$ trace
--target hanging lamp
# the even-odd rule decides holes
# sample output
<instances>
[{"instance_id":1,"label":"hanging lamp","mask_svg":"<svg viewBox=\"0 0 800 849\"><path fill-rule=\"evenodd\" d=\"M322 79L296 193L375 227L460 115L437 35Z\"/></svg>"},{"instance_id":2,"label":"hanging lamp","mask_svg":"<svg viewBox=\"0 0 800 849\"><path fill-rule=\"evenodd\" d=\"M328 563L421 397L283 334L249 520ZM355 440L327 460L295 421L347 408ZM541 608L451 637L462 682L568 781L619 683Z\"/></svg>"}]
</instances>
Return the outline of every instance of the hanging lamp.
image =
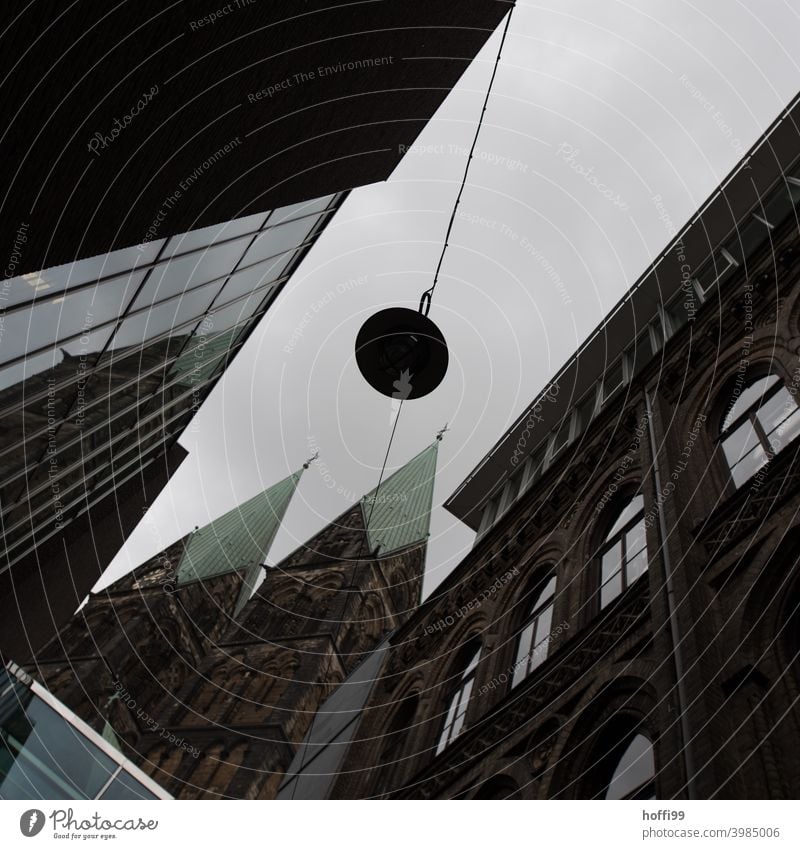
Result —
<instances>
[{"instance_id":1,"label":"hanging lamp","mask_svg":"<svg viewBox=\"0 0 800 849\"><path fill-rule=\"evenodd\" d=\"M418 311L401 307L393 307L382 310L369 318L358 333L355 348L356 361L363 377L375 390L386 396L408 400L426 396L438 387L447 372L449 357L447 345L442 332L428 316L433 294L448 244L456 213L464 188L511 19L513 5L506 18L501 40L462 180L449 222L442 250L431 287L422 294Z\"/></svg>"}]
</instances>

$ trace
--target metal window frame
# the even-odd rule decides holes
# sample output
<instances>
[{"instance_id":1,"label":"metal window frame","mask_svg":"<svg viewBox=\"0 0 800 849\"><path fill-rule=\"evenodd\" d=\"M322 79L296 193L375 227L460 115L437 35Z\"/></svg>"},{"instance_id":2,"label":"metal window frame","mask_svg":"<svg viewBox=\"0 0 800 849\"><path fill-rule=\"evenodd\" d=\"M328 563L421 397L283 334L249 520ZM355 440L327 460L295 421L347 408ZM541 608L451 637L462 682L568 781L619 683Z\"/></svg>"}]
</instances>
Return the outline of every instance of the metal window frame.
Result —
<instances>
[{"instance_id":1,"label":"metal window frame","mask_svg":"<svg viewBox=\"0 0 800 849\"><path fill-rule=\"evenodd\" d=\"M162 801L174 798L131 761L55 697L38 682L26 673L14 661L10 661L4 666L8 673L49 707L95 747L117 764L117 768L93 798L99 799L114 779L123 771ZM143 799L140 801L153 801Z\"/></svg>"}]
</instances>

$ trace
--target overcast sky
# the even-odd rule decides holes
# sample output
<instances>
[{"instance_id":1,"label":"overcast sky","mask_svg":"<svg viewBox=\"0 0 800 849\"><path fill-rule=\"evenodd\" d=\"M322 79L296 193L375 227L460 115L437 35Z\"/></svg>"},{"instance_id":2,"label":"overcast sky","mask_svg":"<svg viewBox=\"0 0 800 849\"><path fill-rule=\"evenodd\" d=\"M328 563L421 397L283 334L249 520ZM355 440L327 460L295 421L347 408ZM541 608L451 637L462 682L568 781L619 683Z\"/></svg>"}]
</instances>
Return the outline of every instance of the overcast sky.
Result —
<instances>
[{"instance_id":1,"label":"overcast sky","mask_svg":"<svg viewBox=\"0 0 800 849\"><path fill-rule=\"evenodd\" d=\"M797 4L776 0L682 2L678 0L640 0L636 4L606 0L553 0L544 3L518 2L431 312L449 342L450 366L446 379L430 397L405 403L388 466L395 469L426 446L446 422L451 428L441 445L424 592L429 593L470 549L474 534L440 506L669 240L654 199L656 195L677 226L690 216L800 88L797 54L800 20ZM387 182L354 190L181 438L190 454L105 574L101 586L119 577L193 528L202 525L292 472L318 447L322 457L304 475L267 562L277 562L375 486L392 425L392 403L366 386L353 361L354 339L365 318L385 306L415 306L430 284L499 42L499 32L493 36Z\"/></svg>"}]
</instances>

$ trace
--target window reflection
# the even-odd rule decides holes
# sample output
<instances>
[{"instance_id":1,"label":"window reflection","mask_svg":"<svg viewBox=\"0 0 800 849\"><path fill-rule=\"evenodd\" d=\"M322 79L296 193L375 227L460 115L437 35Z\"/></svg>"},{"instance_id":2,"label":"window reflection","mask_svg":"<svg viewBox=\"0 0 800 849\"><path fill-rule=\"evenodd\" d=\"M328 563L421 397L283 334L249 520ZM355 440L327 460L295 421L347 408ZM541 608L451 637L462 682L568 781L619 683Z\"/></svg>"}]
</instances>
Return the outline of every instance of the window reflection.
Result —
<instances>
[{"instance_id":1,"label":"window reflection","mask_svg":"<svg viewBox=\"0 0 800 849\"><path fill-rule=\"evenodd\" d=\"M437 749L437 755L462 732L464 727L476 671L480 657L481 647L478 642L467 656L467 661L458 681L456 688L450 698L444 726L441 732Z\"/></svg>"},{"instance_id":2,"label":"window reflection","mask_svg":"<svg viewBox=\"0 0 800 849\"><path fill-rule=\"evenodd\" d=\"M770 375L753 382L742 391L731 405L723 421L720 438L732 477L738 489L745 483L800 433L800 412L796 400L788 391L777 375Z\"/></svg>"},{"instance_id":3,"label":"window reflection","mask_svg":"<svg viewBox=\"0 0 800 849\"><path fill-rule=\"evenodd\" d=\"M604 608L647 571L648 564L644 520L644 498L640 494L635 496L624 506L608 533L599 553L600 565L600 607Z\"/></svg>"},{"instance_id":4,"label":"window reflection","mask_svg":"<svg viewBox=\"0 0 800 849\"><path fill-rule=\"evenodd\" d=\"M611 800L634 799L655 799L655 765L653 745L647 736L638 732L626 745L617 763L604 798Z\"/></svg>"},{"instance_id":5,"label":"window reflection","mask_svg":"<svg viewBox=\"0 0 800 849\"><path fill-rule=\"evenodd\" d=\"M556 576L552 574L535 594L530 613L518 639L517 657L514 669L512 686L515 686L523 680L547 658L552 630L552 620L556 582Z\"/></svg>"}]
</instances>

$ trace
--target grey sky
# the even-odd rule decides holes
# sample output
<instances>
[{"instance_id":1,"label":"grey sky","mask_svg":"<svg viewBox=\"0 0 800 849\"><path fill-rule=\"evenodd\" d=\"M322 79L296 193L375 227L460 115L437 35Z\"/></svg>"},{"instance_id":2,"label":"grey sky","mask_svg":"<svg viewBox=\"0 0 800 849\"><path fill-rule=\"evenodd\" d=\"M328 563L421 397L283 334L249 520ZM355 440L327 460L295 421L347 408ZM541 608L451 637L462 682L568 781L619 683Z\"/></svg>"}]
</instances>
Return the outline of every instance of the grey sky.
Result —
<instances>
[{"instance_id":1,"label":"grey sky","mask_svg":"<svg viewBox=\"0 0 800 849\"><path fill-rule=\"evenodd\" d=\"M470 549L474 534L439 506L669 240L665 212L677 227L688 218L800 88L800 65L793 59L800 34L800 11L784 0L597 2L552 2L517 5L431 312L448 340L451 358L447 378L431 396L404 404L389 464L394 469L426 446L446 421L452 428L441 445L425 589L428 593ZM285 476L319 447L322 461L306 471L268 560L275 563L375 486L392 425L392 402L368 389L353 364L354 339L363 321L382 306L414 306L430 283L499 41L496 32L387 183L355 189L180 440L191 454L108 570L101 584L109 583L196 526L205 523Z\"/></svg>"}]
</instances>

